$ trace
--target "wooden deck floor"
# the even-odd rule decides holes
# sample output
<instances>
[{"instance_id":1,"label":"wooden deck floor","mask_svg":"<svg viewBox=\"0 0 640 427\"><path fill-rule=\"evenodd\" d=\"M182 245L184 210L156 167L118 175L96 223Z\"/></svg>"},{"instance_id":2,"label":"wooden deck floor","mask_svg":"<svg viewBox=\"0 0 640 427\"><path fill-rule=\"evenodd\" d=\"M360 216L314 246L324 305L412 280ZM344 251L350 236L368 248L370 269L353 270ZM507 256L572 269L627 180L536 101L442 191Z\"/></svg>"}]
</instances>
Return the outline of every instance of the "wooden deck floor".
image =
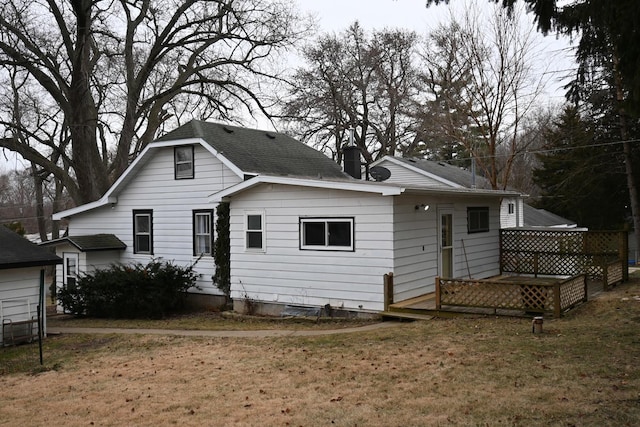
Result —
<instances>
[{"instance_id":1,"label":"wooden deck floor","mask_svg":"<svg viewBox=\"0 0 640 427\"><path fill-rule=\"evenodd\" d=\"M460 307L443 307L439 310L436 309L436 303L435 292L433 292L410 299L391 304L388 311L382 313L384 317L392 317L422 319L436 316L449 317L472 314L491 315L498 315L520 317L530 317L530 314L523 311L503 309ZM598 297L603 291L603 285L601 281L592 280L588 280L587 285L588 299L590 300ZM523 284L548 283L553 283L559 279L551 277L539 277L519 276L517 281ZM497 276L490 279L495 280L513 281L514 276Z\"/></svg>"}]
</instances>

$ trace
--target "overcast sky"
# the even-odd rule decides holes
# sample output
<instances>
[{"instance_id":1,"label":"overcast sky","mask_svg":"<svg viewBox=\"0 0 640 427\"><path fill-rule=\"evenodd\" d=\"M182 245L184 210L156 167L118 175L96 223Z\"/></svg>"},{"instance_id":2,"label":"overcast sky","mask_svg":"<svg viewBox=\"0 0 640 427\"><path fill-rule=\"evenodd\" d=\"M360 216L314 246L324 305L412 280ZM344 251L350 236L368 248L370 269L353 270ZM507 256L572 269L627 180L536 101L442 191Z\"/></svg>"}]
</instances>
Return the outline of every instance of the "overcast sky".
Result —
<instances>
[{"instance_id":1,"label":"overcast sky","mask_svg":"<svg viewBox=\"0 0 640 427\"><path fill-rule=\"evenodd\" d=\"M416 31L419 35L426 35L440 24L446 24L450 19L452 9L457 17L467 4L477 3L479 6L487 8L494 3L487 0L451 0L450 5L442 4L426 8L426 0L297 0L298 7L301 11L315 15L319 23L320 31L331 32L341 32L356 20L367 30L387 28L404 28ZM560 102L564 96L564 92L561 88L563 84L559 80L562 76L568 74L566 70L574 67L573 56L568 38L558 38L554 35L544 36L536 32L537 40L540 52L540 69L549 76L549 96ZM527 15L530 25L534 26L532 14Z\"/></svg>"}]
</instances>

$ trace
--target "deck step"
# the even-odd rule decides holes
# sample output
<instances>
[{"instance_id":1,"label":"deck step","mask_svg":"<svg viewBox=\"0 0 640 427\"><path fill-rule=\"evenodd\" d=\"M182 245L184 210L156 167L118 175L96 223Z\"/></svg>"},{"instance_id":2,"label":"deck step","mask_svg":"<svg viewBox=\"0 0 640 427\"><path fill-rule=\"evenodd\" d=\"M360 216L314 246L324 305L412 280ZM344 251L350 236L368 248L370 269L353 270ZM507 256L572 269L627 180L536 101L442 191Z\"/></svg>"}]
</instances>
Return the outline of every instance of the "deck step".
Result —
<instances>
[{"instance_id":1,"label":"deck step","mask_svg":"<svg viewBox=\"0 0 640 427\"><path fill-rule=\"evenodd\" d=\"M410 320L431 320L435 317L432 315L413 313L402 312L392 311L384 311L380 313L383 318L407 319Z\"/></svg>"}]
</instances>

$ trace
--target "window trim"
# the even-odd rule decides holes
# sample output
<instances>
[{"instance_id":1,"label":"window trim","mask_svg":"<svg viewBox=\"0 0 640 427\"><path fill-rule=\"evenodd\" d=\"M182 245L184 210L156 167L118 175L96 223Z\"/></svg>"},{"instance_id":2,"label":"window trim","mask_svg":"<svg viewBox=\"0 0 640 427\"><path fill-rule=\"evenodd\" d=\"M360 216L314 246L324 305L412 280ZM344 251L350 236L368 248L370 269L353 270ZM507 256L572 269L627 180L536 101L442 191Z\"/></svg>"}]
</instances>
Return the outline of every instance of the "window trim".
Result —
<instances>
[{"instance_id":1,"label":"window trim","mask_svg":"<svg viewBox=\"0 0 640 427\"><path fill-rule=\"evenodd\" d=\"M133 254L144 254L153 255L154 252L153 247L153 210L147 209L141 209L137 210L133 210L133 248ZM139 251L137 239L138 235L145 235L147 234L137 233L137 222L136 220L138 216L144 216L149 216L149 230L148 234L149 238L149 251Z\"/></svg>"},{"instance_id":2,"label":"window trim","mask_svg":"<svg viewBox=\"0 0 640 427\"><path fill-rule=\"evenodd\" d=\"M266 252L266 234L265 211L246 211L244 214L244 228L245 250L252 252ZM261 247L249 247L249 233L261 233ZM249 216L260 216L260 229L249 229Z\"/></svg>"},{"instance_id":3,"label":"window trim","mask_svg":"<svg viewBox=\"0 0 640 427\"><path fill-rule=\"evenodd\" d=\"M468 234L481 233L490 231L490 211L489 207L467 207L467 222ZM486 214L486 227L482 223Z\"/></svg>"},{"instance_id":4,"label":"window trim","mask_svg":"<svg viewBox=\"0 0 640 427\"><path fill-rule=\"evenodd\" d=\"M508 206L508 214L510 214L510 215L515 213L515 203L513 202L509 202L507 206Z\"/></svg>"},{"instance_id":5,"label":"window trim","mask_svg":"<svg viewBox=\"0 0 640 427\"><path fill-rule=\"evenodd\" d=\"M194 149L194 145L183 145L179 146L174 146L174 179L176 180L189 179L193 179L195 175L195 168ZM190 149L191 157L189 161L178 161L178 150L185 149ZM178 168L178 164L191 164L191 170L189 175L179 175Z\"/></svg>"},{"instance_id":6,"label":"window trim","mask_svg":"<svg viewBox=\"0 0 640 427\"><path fill-rule=\"evenodd\" d=\"M193 256L213 256L214 240L214 213L212 209L197 209L192 211L192 236ZM204 216L208 217L209 225L209 233L207 234L204 233L198 234L196 229L197 225L197 216ZM201 236L208 236L209 244L209 252L198 253L197 248L197 242L196 237Z\"/></svg>"},{"instance_id":7,"label":"window trim","mask_svg":"<svg viewBox=\"0 0 640 427\"><path fill-rule=\"evenodd\" d=\"M299 217L299 250L320 251L355 252L355 217ZM349 223L350 227L350 245L346 246L329 246L328 224L332 222L335 223ZM326 233L324 246L316 245L304 245L304 223L324 223Z\"/></svg>"}]
</instances>

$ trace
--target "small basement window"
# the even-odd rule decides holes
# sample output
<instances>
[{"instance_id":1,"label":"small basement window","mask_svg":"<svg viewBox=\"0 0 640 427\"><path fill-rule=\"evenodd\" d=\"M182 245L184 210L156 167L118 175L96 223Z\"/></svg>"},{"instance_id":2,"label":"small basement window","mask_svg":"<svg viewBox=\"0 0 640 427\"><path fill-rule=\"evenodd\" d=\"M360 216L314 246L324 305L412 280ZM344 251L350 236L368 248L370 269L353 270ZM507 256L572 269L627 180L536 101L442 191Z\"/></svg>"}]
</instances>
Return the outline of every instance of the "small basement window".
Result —
<instances>
[{"instance_id":1,"label":"small basement window","mask_svg":"<svg viewBox=\"0 0 640 427\"><path fill-rule=\"evenodd\" d=\"M300 218L300 249L305 250L323 250L354 251L354 218Z\"/></svg>"},{"instance_id":2,"label":"small basement window","mask_svg":"<svg viewBox=\"0 0 640 427\"><path fill-rule=\"evenodd\" d=\"M193 146L181 146L174 148L174 167L175 179L190 179L194 178L194 151Z\"/></svg>"},{"instance_id":3,"label":"small basement window","mask_svg":"<svg viewBox=\"0 0 640 427\"><path fill-rule=\"evenodd\" d=\"M472 233L485 232L489 231L489 207L467 207L467 213L468 233Z\"/></svg>"}]
</instances>

